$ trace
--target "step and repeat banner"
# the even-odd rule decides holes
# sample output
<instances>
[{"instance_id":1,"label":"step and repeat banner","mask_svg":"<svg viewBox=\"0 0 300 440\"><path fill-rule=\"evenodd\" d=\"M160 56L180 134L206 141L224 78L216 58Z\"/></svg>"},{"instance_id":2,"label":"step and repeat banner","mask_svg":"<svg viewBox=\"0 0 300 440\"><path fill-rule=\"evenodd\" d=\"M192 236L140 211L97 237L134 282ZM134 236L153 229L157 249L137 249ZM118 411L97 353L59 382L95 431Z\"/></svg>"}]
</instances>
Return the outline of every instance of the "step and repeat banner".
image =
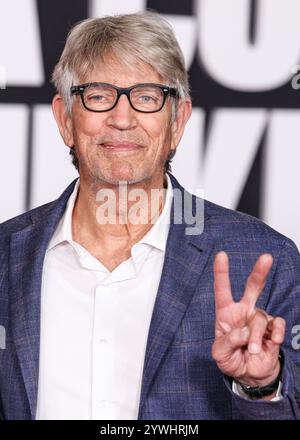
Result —
<instances>
[{"instance_id":1,"label":"step and repeat banner","mask_svg":"<svg viewBox=\"0 0 300 440\"><path fill-rule=\"evenodd\" d=\"M128 13L148 9L156 10L165 16L172 25L181 45L189 72L194 111L173 162L173 173L185 187L194 193L203 187L206 198L216 203L254 215L293 239L300 248L300 26L300 0L175 0L171 1L157 0L53 0L0 0L0 222L56 198L77 174L70 162L69 154L60 137L50 109L54 91L49 78L63 48L66 36L72 25L82 19L116 13Z\"/></svg>"}]
</instances>

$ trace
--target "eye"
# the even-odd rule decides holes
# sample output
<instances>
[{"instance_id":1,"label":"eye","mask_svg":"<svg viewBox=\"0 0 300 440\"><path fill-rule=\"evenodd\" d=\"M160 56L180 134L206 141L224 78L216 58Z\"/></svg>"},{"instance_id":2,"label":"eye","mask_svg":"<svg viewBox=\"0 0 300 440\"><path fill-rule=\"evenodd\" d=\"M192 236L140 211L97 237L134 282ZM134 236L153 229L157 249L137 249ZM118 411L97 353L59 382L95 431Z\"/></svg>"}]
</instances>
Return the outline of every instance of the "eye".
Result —
<instances>
[{"instance_id":1,"label":"eye","mask_svg":"<svg viewBox=\"0 0 300 440\"><path fill-rule=\"evenodd\" d=\"M135 89L133 89L131 97L136 104L141 105L149 105L153 106L158 104L160 101L162 97L161 90L156 87L152 87L148 86L150 87L138 87Z\"/></svg>"},{"instance_id":2,"label":"eye","mask_svg":"<svg viewBox=\"0 0 300 440\"><path fill-rule=\"evenodd\" d=\"M90 95L89 94L88 99L91 100L98 102L105 100L105 97L102 95Z\"/></svg>"},{"instance_id":3,"label":"eye","mask_svg":"<svg viewBox=\"0 0 300 440\"><path fill-rule=\"evenodd\" d=\"M101 94L97 92L90 92L86 94L86 98L90 101L99 102L104 102L109 101L113 98L112 97L110 94L104 93Z\"/></svg>"},{"instance_id":4,"label":"eye","mask_svg":"<svg viewBox=\"0 0 300 440\"><path fill-rule=\"evenodd\" d=\"M139 101L143 103L147 103L156 102L157 100L158 99L154 96L148 95L142 95L138 97Z\"/></svg>"},{"instance_id":5,"label":"eye","mask_svg":"<svg viewBox=\"0 0 300 440\"><path fill-rule=\"evenodd\" d=\"M85 97L88 101L96 103L109 103L113 101L114 99L114 91L107 87L92 87L85 90Z\"/></svg>"}]
</instances>

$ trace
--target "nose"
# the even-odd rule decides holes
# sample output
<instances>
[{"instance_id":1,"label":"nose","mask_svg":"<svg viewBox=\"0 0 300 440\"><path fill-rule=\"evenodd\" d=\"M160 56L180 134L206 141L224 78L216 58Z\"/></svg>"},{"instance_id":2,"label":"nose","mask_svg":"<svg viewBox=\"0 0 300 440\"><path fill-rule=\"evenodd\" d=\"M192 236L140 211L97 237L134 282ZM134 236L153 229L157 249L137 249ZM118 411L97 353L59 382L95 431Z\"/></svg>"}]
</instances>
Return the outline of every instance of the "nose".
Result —
<instances>
[{"instance_id":1,"label":"nose","mask_svg":"<svg viewBox=\"0 0 300 440\"><path fill-rule=\"evenodd\" d=\"M120 130L126 130L131 129L135 127L137 123L136 116L136 111L131 107L127 96L123 94L119 98L117 105L113 109L108 112L108 116L107 123L111 126Z\"/></svg>"}]
</instances>

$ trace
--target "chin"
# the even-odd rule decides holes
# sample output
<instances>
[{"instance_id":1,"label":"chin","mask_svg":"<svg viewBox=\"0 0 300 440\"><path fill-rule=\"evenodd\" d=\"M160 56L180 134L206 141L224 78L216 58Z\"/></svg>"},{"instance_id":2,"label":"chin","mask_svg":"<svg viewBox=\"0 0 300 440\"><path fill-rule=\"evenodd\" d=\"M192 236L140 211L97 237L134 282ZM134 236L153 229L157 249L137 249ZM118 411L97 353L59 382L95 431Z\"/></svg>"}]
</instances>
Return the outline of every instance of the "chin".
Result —
<instances>
[{"instance_id":1,"label":"chin","mask_svg":"<svg viewBox=\"0 0 300 440\"><path fill-rule=\"evenodd\" d=\"M98 179L105 183L113 185L118 185L120 181L121 182L127 182L128 185L137 183L142 182L149 179L149 175L137 175L126 173L115 173L117 174L106 176L100 175L99 174Z\"/></svg>"},{"instance_id":2,"label":"chin","mask_svg":"<svg viewBox=\"0 0 300 440\"><path fill-rule=\"evenodd\" d=\"M118 185L120 181L126 181L128 184L136 182L135 181L135 179L131 176L129 176L125 174L121 174L112 176L112 175L107 176L102 174L96 174L95 176L97 181L102 184L104 183L111 185Z\"/></svg>"}]
</instances>

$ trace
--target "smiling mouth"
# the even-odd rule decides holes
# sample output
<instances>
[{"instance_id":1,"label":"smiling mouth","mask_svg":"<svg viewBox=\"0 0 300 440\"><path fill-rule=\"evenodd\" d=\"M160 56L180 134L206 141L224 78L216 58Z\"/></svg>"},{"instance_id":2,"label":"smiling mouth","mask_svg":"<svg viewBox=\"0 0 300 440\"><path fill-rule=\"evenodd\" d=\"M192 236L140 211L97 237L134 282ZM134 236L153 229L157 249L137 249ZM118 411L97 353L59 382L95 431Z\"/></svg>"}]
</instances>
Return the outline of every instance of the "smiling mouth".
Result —
<instances>
[{"instance_id":1,"label":"smiling mouth","mask_svg":"<svg viewBox=\"0 0 300 440\"><path fill-rule=\"evenodd\" d=\"M108 143L103 143L98 145L107 151L114 152L125 152L130 151L139 150L143 148L143 146L139 144L127 142L118 143L110 142L106 142Z\"/></svg>"}]
</instances>

